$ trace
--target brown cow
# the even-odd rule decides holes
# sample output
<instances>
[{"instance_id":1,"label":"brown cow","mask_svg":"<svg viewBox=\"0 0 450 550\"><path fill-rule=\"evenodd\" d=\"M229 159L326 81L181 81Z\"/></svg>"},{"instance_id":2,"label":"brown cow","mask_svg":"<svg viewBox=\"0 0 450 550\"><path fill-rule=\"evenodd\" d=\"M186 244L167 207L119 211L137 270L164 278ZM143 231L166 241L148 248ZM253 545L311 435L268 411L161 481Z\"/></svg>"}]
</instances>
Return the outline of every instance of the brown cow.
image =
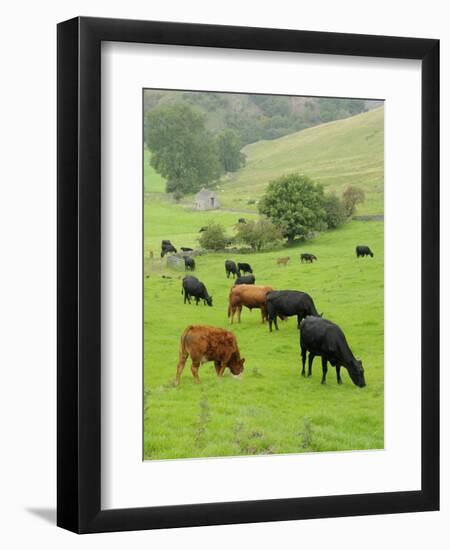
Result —
<instances>
[{"instance_id":1,"label":"brown cow","mask_svg":"<svg viewBox=\"0 0 450 550\"><path fill-rule=\"evenodd\" d=\"M277 265L284 265L286 266L290 259L290 257L285 257L281 258L278 258L277 261Z\"/></svg>"},{"instance_id":2,"label":"brown cow","mask_svg":"<svg viewBox=\"0 0 450 550\"><path fill-rule=\"evenodd\" d=\"M232 325L233 323L234 316L237 311L238 322L240 322L242 307L245 306L251 310L255 308L261 309L262 324L267 320L266 295L274 289L270 286L265 286L257 285L243 284L241 285L237 285L231 288L229 298L228 317Z\"/></svg>"},{"instance_id":3,"label":"brown cow","mask_svg":"<svg viewBox=\"0 0 450 550\"><path fill-rule=\"evenodd\" d=\"M223 376L224 370L228 367L233 375L237 376L243 371L245 359L241 358L235 335L231 332L223 329L209 326L196 325L196 326L191 325L186 328L181 336L178 362L175 383L176 387L179 383L180 377L185 365L188 355L192 360L191 370L196 383L200 383L198 372L201 363L210 361L214 361L217 376Z\"/></svg>"}]
</instances>

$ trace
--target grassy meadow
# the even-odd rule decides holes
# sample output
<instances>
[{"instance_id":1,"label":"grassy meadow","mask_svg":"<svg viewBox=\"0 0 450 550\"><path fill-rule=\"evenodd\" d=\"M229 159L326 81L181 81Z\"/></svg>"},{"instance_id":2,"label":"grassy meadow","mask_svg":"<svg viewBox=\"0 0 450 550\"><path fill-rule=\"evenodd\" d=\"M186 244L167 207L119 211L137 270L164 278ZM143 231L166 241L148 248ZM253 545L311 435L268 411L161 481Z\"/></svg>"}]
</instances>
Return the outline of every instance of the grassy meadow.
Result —
<instances>
[{"instance_id":1,"label":"grassy meadow","mask_svg":"<svg viewBox=\"0 0 450 550\"><path fill-rule=\"evenodd\" d=\"M230 233L239 215L233 212L194 212L186 207L169 202L162 193L158 193L157 180L148 173L146 188L149 194L144 203L144 255L144 459L158 459L292 453L384 448L383 358L383 222L352 222L338 230L321 234L313 241L280 250L252 254L210 253L196 257L197 269L195 275L204 282L213 298L213 307L184 305L181 290L182 272L167 268L165 259L159 257L160 240L167 237L177 246L197 246L198 229L213 217L225 225ZM254 270L257 284L270 284L276 289L297 289L311 294L319 311L342 327L355 356L363 360L367 385L363 390L353 385L346 370L342 369L343 385L337 385L335 370L329 366L327 384L321 385L321 358L315 358L312 378L301 378L300 371L299 333L295 317L279 323L280 331L269 333L268 325L262 325L259 311L242 310L242 324L229 325L227 318L228 293L233 281L225 276L224 259L250 262ZM178 387L173 387L181 333L188 324L205 324L231 329L236 335L242 356L246 358L242 380L232 378L228 369L222 379L217 378L213 363L205 363L200 369L201 385L194 384L189 359ZM375 253L374 258L357 259L355 253L356 244L368 244ZM311 252L319 258L313 265L299 263L300 252ZM276 265L276 258L290 255L291 261L286 267ZM148 255L149 248L155 251L153 260Z\"/></svg>"},{"instance_id":2,"label":"grassy meadow","mask_svg":"<svg viewBox=\"0 0 450 550\"><path fill-rule=\"evenodd\" d=\"M384 108L380 107L352 117L323 124L274 140L257 142L246 146L243 150L247 158L247 165L237 172L226 176L219 184L219 195L222 205L229 207L256 210L256 204L247 201L256 201L262 196L269 181L288 173L297 172L309 175L315 182L322 184L327 191L335 191L339 196L348 185L355 185L364 189L366 196L365 203L358 205L357 214L364 215L382 214L384 210Z\"/></svg>"}]
</instances>

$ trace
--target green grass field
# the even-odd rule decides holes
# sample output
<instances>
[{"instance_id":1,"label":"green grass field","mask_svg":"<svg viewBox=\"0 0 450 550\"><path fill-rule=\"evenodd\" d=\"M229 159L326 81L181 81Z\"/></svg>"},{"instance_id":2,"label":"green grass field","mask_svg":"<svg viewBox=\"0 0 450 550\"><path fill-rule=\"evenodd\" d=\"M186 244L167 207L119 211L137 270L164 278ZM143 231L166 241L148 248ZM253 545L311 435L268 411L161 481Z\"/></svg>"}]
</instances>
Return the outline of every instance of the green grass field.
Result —
<instances>
[{"instance_id":1,"label":"green grass field","mask_svg":"<svg viewBox=\"0 0 450 550\"><path fill-rule=\"evenodd\" d=\"M197 257L197 277L204 282L213 298L213 307L184 305L181 293L181 279L185 273L169 269L159 255L160 240L167 237L177 246L197 246L198 229L212 217L219 219L231 231L238 215L229 212L199 213L169 202L156 193L145 201L145 252L144 308L144 459L159 459L309 452L384 448L383 360L383 222L353 222L336 231L325 233L307 243L282 250L252 254L212 253ZM259 311L242 310L242 324L230 326L227 320L227 300L232 281L225 277L224 262L226 258L251 262L258 284L270 284L277 289L296 289L311 293L319 311L341 326L356 357L363 360L367 385L364 389L356 388L343 368L343 385L337 386L335 370L329 366L327 385L320 385L321 366L319 357L315 360L312 378L301 378L300 371L299 336L295 317L280 323L280 331L270 334L267 325L261 324ZM242 380L232 378L228 370L222 379L217 379L212 362L200 367L201 385L195 385L188 360L178 388L173 387L181 333L188 324L204 324L233 329L242 354L246 359ZM356 244L369 244L376 255L373 259L356 259L354 249ZM318 255L318 262L312 265L300 264L299 255L304 250ZM288 267L276 266L276 257L291 256ZM148 258L148 248L155 250L154 260Z\"/></svg>"},{"instance_id":2,"label":"green grass field","mask_svg":"<svg viewBox=\"0 0 450 550\"><path fill-rule=\"evenodd\" d=\"M246 146L243 150L247 157L247 165L234 174L229 174L218 185L220 200L224 206L245 209L256 210L256 204L248 204L249 200L257 200L262 196L269 181L288 173L299 172L307 175L330 191L334 191L340 196L348 184L360 187L366 191L366 201L358 207L357 214L383 214L384 207L384 108L382 107L349 118L320 125L270 141L262 141Z\"/></svg>"}]
</instances>

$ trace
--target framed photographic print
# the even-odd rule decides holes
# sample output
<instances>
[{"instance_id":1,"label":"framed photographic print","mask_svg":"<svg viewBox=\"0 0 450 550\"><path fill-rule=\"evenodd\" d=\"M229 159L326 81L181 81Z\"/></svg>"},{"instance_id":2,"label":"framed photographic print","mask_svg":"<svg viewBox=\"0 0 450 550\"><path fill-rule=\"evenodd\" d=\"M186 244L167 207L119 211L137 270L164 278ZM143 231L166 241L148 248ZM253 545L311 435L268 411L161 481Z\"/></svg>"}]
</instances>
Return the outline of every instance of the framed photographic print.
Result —
<instances>
[{"instance_id":1,"label":"framed photographic print","mask_svg":"<svg viewBox=\"0 0 450 550\"><path fill-rule=\"evenodd\" d=\"M439 44L438 40L80 17L58 25L58 526L81 533L435 510L439 509Z\"/></svg>"}]
</instances>

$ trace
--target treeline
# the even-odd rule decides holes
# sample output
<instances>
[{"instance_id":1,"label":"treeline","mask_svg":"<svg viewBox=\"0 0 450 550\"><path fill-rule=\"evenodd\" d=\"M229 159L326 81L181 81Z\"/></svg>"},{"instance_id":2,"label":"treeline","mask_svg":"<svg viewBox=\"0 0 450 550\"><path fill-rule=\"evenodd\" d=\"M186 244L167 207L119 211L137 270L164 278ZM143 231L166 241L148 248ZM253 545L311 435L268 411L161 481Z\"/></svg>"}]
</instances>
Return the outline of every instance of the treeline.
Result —
<instances>
[{"instance_id":1,"label":"treeline","mask_svg":"<svg viewBox=\"0 0 450 550\"><path fill-rule=\"evenodd\" d=\"M206 128L215 134L227 128L234 130L239 138L241 146L261 140L271 140L326 122L346 118L380 105L380 101L372 101L357 99L323 98L253 94L247 94L146 90L144 94L144 110L145 114L163 105L169 105L181 101L188 104L204 114Z\"/></svg>"}]
</instances>

